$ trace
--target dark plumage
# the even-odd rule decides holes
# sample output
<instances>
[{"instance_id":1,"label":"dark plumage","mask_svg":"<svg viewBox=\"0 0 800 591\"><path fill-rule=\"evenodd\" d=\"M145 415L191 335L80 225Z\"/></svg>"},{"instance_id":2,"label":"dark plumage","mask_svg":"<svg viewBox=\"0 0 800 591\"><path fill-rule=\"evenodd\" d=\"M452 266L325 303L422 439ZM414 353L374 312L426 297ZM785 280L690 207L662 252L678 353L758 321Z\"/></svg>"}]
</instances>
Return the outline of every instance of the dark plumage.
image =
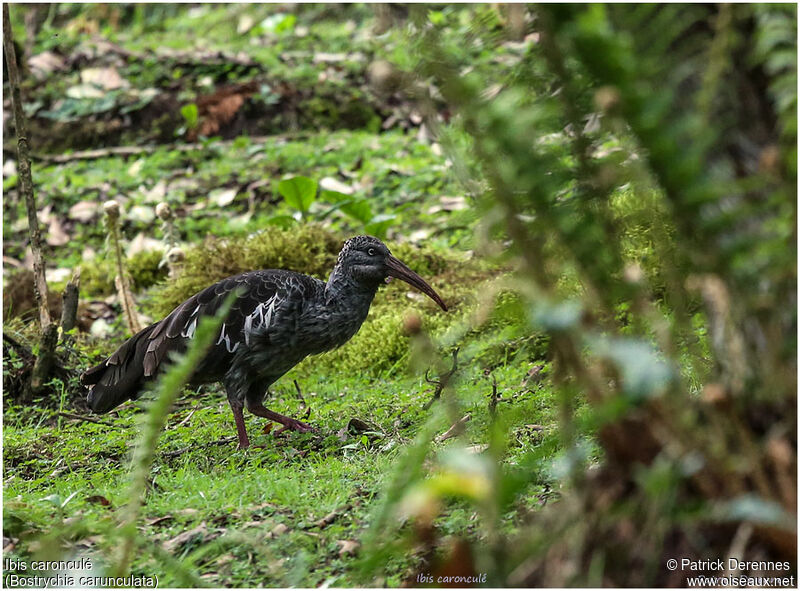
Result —
<instances>
[{"instance_id":1,"label":"dark plumage","mask_svg":"<svg viewBox=\"0 0 800 591\"><path fill-rule=\"evenodd\" d=\"M308 355L321 353L343 345L357 332L366 317L378 287L390 277L396 277L421 290L447 311L444 302L424 280L393 256L381 240L368 236L357 236L346 241L327 283L305 275L285 270L264 270L248 272L221 280L188 299L162 320L149 326L129 339L105 361L82 374L82 383L91 387L87 403L97 413L107 412L127 400L137 398L146 381L154 379L166 364L172 351L183 351L193 335L200 317L215 314L229 293L236 290L238 294L210 350L193 375L192 384L223 382L234 415L241 448L250 446L241 410L245 406L254 414L281 423L284 429L307 431L312 427L264 408L262 403L268 387Z\"/></svg>"}]
</instances>

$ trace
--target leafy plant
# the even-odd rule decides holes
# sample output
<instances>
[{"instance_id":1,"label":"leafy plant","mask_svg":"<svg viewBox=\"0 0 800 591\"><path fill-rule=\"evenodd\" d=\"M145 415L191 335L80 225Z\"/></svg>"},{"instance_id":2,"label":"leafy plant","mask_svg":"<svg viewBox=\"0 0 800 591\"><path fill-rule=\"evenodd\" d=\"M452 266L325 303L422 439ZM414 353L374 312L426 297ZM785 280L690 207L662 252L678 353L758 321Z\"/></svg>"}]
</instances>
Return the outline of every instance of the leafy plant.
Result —
<instances>
[{"instance_id":1,"label":"leafy plant","mask_svg":"<svg viewBox=\"0 0 800 591\"><path fill-rule=\"evenodd\" d=\"M301 176L296 176L290 178L281 180L278 184L277 190L281 194L288 205L296 210L297 214L303 219L307 217L309 208L316 198L317 194L318 185L316 181L307 177Z\"/></svg>"},{"instance_id":2,"label":"leafy plant","mask_svg":"<svg viewBox=\"0 0 800 591\"><path fill-rule=\"evenodd\" d=\"M387 231L393 222L396 220L397 216L393 214L381 214L375 215L368 199L360 198L356 198L336 191L328 190L323 190L319 198L335 204L333 209L337 209L363 225L364 232L375 236L379 238L385 238Z\"/></svg>"},{"instance_id":3,"label":"leafy plant","mask_svg":"<svg viewBox=\"0 0 800 591\"><path fill-rule=\"evenodd\" d=\"M186 124L189 129L193 129L197 127L199 114L198 108L195 103L190 103L181 107L180 112L183 117Z\"/></svg>"}]
</instances>

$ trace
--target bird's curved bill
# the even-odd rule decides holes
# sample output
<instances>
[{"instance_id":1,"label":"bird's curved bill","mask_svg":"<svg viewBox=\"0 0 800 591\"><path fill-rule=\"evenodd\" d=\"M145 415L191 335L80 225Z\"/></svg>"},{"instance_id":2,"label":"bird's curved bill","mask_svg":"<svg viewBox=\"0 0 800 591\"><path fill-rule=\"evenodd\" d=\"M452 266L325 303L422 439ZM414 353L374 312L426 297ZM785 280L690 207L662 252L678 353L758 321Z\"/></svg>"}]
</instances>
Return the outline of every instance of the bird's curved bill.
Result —
<instances>
[{"instance_id":1,"label":"bird's curved bill","mask_svg":"<svg viewBox=\"0 0 800 591\"><path fill-rule=\"evenodd\" d=\"M389 276L400 279L411 285L427 295L437 303L444 311L448 310L447 306L433 288L423 279L398 259L390 255L387 260L387 266L389 270Z\"/></svg>"}]
</instances>

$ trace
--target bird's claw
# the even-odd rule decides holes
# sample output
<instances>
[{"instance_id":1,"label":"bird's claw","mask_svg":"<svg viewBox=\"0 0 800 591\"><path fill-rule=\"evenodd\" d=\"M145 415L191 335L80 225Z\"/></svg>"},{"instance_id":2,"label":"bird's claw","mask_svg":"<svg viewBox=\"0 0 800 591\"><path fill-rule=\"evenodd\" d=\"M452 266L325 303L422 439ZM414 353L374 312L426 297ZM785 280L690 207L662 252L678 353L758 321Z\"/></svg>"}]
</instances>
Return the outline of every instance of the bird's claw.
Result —
<instances>
[{"instance_id":1,"label":"bird's claw","mask_svg":"<svg viewBox=\"0 0 800 591\"><path fill-rule=\"evenodd\" d=\"M294 419L288 419L283 425L280 429L275 432L275 435L278 435L284 432L284 431L291 430L303 433L315 431L313 427L301 421Z\"/></svg>"}]
</instances>

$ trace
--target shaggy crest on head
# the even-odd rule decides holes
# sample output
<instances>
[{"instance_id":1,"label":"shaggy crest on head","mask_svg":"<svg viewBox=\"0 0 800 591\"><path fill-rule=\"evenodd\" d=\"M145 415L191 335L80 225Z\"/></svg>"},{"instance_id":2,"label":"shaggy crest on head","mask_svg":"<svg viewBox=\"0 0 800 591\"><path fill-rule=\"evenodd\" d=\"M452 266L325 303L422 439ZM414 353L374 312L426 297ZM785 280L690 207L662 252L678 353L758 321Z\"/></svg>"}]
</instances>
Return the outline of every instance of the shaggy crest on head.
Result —
<instances>
[{"instance_id":1,"label":"shaggy crest on head","mask_svg":"<svg viewBox=\"0 0 800 591\"><path fill-rule=\"evenodd\" d=\"M90 387L88 402L94 412L107 412L128 399L137 398L145 383L159 375L173 351L182 352L193 337L200 317L215 314L230 293L235 291L236 297L215 341L204 359L195 369L191 383L198 384L220 381L224 385L236 424L240 448L249 446L242 410L246 406L253 414L281 423L284 430L310 431L310 425L264 408L263 401L268 387L307 356L331 350L344 344L357 332L366 317L379 285L390 277L401 279L425 293L446 311L447 306L427 282L391 254L385 244L373 236L356 236L345 242L327 282L294 272L282 270L265 270L248 272L222 280L191 297L162 320L137 333L101 364L87 370L81 377L82 383Z\"/></svg>"},{"instance_id":2,"label":"shaggy crest on head","mask_svg":"<svg viewBox=\"0 0 800 591\"><path fill-rule=\"evenodd\" d=\"M345 241L337 259L337 264L341 264L346 256L350 251L364 248L369 246L385 248L388 253L388 249L382 241L372 236L366 235L359 235L348 239Z\"/></svg>"}]
</instances>

